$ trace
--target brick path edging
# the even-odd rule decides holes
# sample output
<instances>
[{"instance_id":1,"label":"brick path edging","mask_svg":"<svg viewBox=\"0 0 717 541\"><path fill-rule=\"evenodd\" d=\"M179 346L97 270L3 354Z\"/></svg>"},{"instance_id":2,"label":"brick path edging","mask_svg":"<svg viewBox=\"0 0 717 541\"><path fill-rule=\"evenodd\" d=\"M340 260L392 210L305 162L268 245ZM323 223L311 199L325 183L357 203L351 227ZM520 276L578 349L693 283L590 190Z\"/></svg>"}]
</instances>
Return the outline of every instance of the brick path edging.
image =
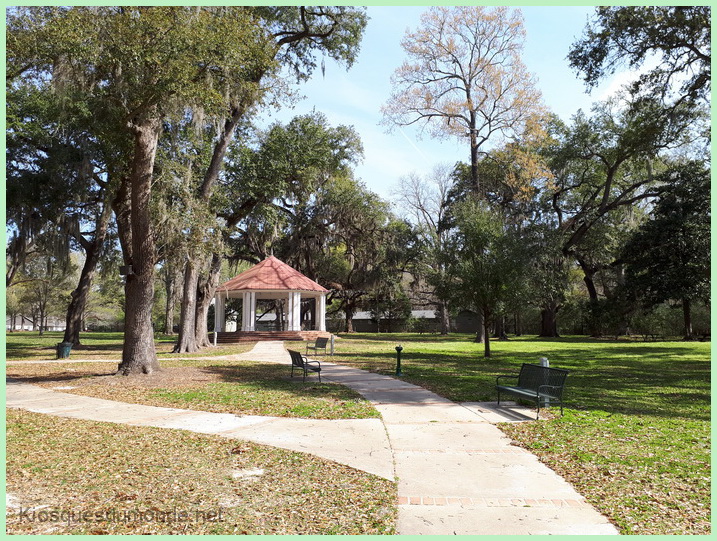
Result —
<instances>
[{"instance_id":1,"label":"brick path edging","mask_svg":"<svg viewBox=\"0 0 717 541\"><path fill-rule=\"evenodd\" d=\"M582 508L591 508L592 506L584 500L566 499L531 499L513 498L509 499L493 498L438 497L426 496L399 496L397 501L398 505L462 506L493 507L541 507L559 508L563 507Z\"/></svg>"}]
</instances>

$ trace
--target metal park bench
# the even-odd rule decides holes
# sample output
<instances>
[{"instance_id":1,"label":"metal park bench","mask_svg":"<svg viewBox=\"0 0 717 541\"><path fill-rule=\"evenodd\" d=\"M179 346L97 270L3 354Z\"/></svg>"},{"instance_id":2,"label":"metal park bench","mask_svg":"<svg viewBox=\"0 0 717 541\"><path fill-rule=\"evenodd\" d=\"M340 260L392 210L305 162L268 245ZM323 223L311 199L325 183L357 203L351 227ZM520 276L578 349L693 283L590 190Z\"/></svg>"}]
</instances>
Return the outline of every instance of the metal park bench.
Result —
<instances>
[{"instance_id":1,"label":"metal park bench","mask_svg":"<svg viewBox=\"0 0 717 541\"><path fill-rule=\"evenodd\" d=\"M288 351L291 357L292 367L291 377L293 377L294 369L296 368L303 371L303 381L304 381L309 370L316 372L319 377L319 382L321 382L321 367L319 361L311 361L297 351L289 350Z\"/></svg>"},{"instance_id":2,"label":"metal park bench","mask_svg":"<svg viewBox=\"0 0 717 541\"><path fill-rule=\"evenodd\" d=\"M496 389L498 393L498 405L500 405L501 393L511 394L519 398L535 401L537 405L536 419L538 419L541 405L546 406L552 401L560 403L561 415L563 414L563 408L562 395L566 377L569 372L568 370L553 368L534 364L524 363L521 368L520 373L516 375L499 375L496 379ZM500 384L503 378L517 379L516 384L511 386Z\"/></svg>"},{"instance_id":3,"label":"metal park bench","mask_svg":"<svg viewBox=\"0 0 717 541\"><path fill-rule=\"evenodd\" d=\"M327 351L328 338L324 337L320 337L316 339L316 340L313 346L307 343L306 350L307 355L310 349L316 352L321 349L323 349L326 355Z\"/></svg>"}]
</instances>

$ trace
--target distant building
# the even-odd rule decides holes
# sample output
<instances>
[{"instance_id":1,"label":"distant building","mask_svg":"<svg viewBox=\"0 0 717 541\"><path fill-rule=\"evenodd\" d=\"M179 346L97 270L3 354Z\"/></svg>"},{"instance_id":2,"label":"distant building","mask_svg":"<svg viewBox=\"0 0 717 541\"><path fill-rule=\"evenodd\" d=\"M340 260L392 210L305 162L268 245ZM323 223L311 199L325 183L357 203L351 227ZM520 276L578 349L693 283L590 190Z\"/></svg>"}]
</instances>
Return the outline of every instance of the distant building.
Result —
<instances>
[{"instance_id":1,"label":"distant building","mask_svg":"<svg viewBox=\"0 0 717 541\"><path fill-rule=\"evenodd\" d=\"M355 313L353 319L353 328L355 332L438 332L440 323L435 311L431 310L412 310L410 320L394 320L390 321L383 319L379 322L374 319L370 311L360 311ZM327 324L333 332L342 332L344 325L344 316L342 312L333 315L331 319L327 318Z\"/></svg>"},{"instance_id":2,"label":"distant building","mask_svg":"<svg viewBox=\"0 0 717 541\"><path fill-rule=\"evenodd\" d=\"M353 328L355 332L422 332L433 333L440 332L440 319L436 310L412 310L410 320L395 320L390 322L384 319L380 323L374 319L371 312L367 311L356 312L353 318ZM451 319L451 332L466 333L475 333L478 329L479 319L475 312L463 310L456 317ZM327 318L327 326L331 332L342 332L344 327L344 317L342 311Z\"/></svg>"},{"instance_id":3,"label":"distant building","mask_svg":"<svg viewBox=\"0 0 717 541\"><path fill-rule=\"evenodd\" d=\"M31 320L26 317L17 315L12 322L10 316L6 317L6 331L26 331L39 330L39 326L34 328L32 320ZM58 317L50 316L46 319L46 323L43 327L45 331L65 331L66 323L64 319Z\"/></svg>"}]
</instances>

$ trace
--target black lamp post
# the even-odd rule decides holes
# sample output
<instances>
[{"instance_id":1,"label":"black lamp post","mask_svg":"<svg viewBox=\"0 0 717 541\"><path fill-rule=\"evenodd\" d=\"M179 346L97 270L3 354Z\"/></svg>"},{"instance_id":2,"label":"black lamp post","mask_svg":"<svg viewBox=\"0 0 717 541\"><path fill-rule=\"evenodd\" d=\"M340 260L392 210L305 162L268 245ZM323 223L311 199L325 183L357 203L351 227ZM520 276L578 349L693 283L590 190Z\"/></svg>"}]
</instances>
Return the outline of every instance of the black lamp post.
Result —
<instances>
[{"instance_id":1,"label":"black lamp post","mask_svg":"<svg viewBox=\"0 0 717 541\"><path fill-rule=\"evenodd\" d=\"M396 376L400 376L402 375L401 366L401 355L402 349L403 349L401 345L399 345L395 347L397 354Z\"/></svg>"}]
</instances>

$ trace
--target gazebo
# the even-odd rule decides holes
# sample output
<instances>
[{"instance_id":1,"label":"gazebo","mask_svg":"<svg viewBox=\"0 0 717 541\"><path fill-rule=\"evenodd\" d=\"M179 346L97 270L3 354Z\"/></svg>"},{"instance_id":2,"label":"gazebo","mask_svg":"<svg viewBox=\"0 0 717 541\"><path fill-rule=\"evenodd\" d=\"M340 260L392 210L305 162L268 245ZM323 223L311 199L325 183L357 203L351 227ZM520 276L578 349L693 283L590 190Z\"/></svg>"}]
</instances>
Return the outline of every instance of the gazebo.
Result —
<instances>
[{"instance_id":1,"label":"gazebo","mask_svg":"<svg viewBox=\"0 0 717 541\"><path fill-rule=\"evenodd\" d=\"M262 337L280 339L310 339L319 335L328 336L325 323L327 289L302 274L274 256L270 256L245 272L241 273L218 287L215 294L215 329L214 342L244 339L254 339ZM284 329L262 333L256 331L258 300L286 300L285 308L282 312L286 324ZM226 300L242 298L242 317L241 331L234 333L226 333ZM312 314L310 328L303 330L301 304L308 299L314 299L313 309L306 312Z\"/></svg>"}]
</instances>

